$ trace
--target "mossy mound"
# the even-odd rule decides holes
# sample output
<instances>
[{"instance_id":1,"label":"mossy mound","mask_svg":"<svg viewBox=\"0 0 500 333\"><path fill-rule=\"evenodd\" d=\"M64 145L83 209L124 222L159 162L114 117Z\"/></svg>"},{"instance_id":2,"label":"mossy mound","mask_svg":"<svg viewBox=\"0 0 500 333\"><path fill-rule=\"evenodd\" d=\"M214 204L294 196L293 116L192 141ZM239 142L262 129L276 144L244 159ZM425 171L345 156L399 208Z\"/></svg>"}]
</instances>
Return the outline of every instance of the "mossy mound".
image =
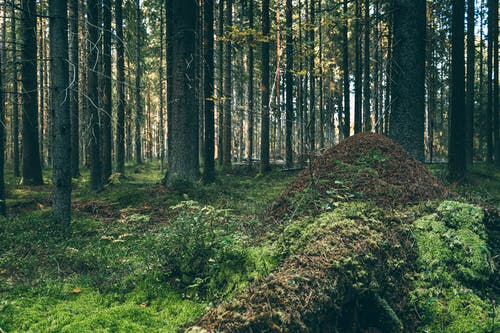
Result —
<instances>
[{"instance_id":1,"label":"mossy mound","mask_svg":"<svg viewBox=\"0 0 500 333\"><path fill-rule=\"evenodd\" d=\"M293 223L287 227L275 246L285 259L277 270L265 278L257 281L251 287L235 296L232 300L222 304L205 314L189 332L309 332L356 331L362 330L390 332L403 332L402 319L407 310L410 283L405 272L411 271L411 266L416 260L411 244L411 236L402 224L385 220L383 211L363 204L347 203L339 206L335 211L323 214L316 218L307 218Z\"/></svg>"},{"instance_id":2,"label":"mossy mound","mask_svg":"<svg viewBox=\"0 0 500 333\"><path fill-rule=\"evenodd\" d=\"M373 133L361 133L348 138L337 145L327 150L313 161L281 195L278 200L267 213L268 217L279 221L286 216L300 216L313 210L320 211L341 201L351 201L357 199L365 201L372 201L381 207L398 207L416 203L427 200L442 198L447 194L447 190L440 181L429 172L423 164L413 158L399 145L385 136Z\"/></svg>"},{"instance_id":3,"label":"mossy mound","mask_svg":"<svg viewBox=\"0 0 500 333\"><path fill-rule=\"evenodd\" d=\"M500 330L500 315L494 301L495 297L494 292L488 285L495 274L495 267L487 245L484 221L484 212L482 208L469 204L450 201L445 201L437 208L436 213L418 219L414 224L414 231L417 243L419 255L418 262L420 266L415 284L415 289L411 294L416 308L422 321L421 327L422 331L433 332L496 332Z\"/></svg>"}]
</instances>

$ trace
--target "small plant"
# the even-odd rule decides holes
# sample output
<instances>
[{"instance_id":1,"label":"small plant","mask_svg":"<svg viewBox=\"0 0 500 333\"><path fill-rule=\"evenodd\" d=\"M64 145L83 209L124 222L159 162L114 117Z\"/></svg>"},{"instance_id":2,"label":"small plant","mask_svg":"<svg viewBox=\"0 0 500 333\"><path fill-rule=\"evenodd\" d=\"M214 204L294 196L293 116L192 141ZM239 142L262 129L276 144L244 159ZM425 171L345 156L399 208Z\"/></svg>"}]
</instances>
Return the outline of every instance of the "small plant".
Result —
<instances>
[{"instance_id":1,"label":"small plant","mask_svg":"<svg viewBox=\"0 0 500 333\"><path fill-rule=\"evenodd\" d=\"M177 217L171 221L168 227L164 228L158 237L160 256L168 277L184 291L186 296L191 298L220 297L227 295L246 279L257 266L257 260L245 243L245 237L238 233L238 223L228 209L217 209L211 206L203 206L195 201L184 201L170 208L178 213Z\"/></svg>"}]
</instances>

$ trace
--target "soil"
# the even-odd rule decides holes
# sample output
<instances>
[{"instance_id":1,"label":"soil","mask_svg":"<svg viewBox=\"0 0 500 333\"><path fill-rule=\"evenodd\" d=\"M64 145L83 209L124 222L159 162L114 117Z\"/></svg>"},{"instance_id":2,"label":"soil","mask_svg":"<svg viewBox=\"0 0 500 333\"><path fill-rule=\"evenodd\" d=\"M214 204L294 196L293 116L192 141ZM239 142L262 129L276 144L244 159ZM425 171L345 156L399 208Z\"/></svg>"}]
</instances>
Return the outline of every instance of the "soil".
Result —
<instances>
[{"instance_id":1,"label":"soil","mask_svg":"<svg viewBox=\"0 0 500 333\"><path fill-rule=\"evenodd\" d=\"M324 206L336 201L348 201L357 199L365 201L374 201L378 206L392 208L414 204L426 201L445 197L448 193L447 188L435 177L431 174L423 164L412 157L399 145L385 136L373 133L360 133L348 138L337 145L327 150L313 161L281 195L268 211L266 217L275 220L281 220L287 216L296 216L303 212L296 212L301 209L310 214L312 210L321 210ZM315 200L307 200L307 207L302 207L300 203L304 200L305 192Z\"/></svg>"}]
</instances>

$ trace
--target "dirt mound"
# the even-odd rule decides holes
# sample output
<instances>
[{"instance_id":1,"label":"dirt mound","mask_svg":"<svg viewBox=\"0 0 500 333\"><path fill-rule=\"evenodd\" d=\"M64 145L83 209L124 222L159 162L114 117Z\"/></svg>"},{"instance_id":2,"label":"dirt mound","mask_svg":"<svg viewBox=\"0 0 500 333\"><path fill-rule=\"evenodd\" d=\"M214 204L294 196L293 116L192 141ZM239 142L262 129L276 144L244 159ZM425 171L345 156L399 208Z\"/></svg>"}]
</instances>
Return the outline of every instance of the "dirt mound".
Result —
<instances>
[{"instance_id":1,"label":"dirt mound","mask_svg":"<svg viewBox=\"0 0 500 333\"><path fill-rule=\"evenodd\" d=\"M307 168L293 181L267 213L268 217L279 220L286 216L298 216L305 211L330 209L337 202L359 199L373 201L378 205L384 207L396 207L438 198L445 196L448 192L442 183L430 173L424 165L412 157L399 145L385 136L373 133L361 133L348 138L337 145L327 150L313 161L311 166Z\"/></svg>"}]
</instances>

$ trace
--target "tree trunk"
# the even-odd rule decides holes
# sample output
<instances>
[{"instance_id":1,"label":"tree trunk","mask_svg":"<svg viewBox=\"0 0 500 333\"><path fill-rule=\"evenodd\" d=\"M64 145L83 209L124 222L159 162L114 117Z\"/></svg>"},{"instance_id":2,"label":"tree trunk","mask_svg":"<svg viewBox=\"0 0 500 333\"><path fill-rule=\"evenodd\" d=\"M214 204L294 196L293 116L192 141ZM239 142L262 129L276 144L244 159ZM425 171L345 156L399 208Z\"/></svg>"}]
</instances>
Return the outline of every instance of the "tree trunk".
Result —
<instances>
[{"instance_id":1,"label":"tree trunk","mask_svg":"<svg viewBox=\"0 0 500 333\"><path fill-rule=\"evenodd\" d=\"M355 51L355 92L354 129L354 133L359 133L362 129L362 64L361 60L362 56L361 51L361 30L360 26L361 16L361 0L355 0L355 25L354 29Z\"/></svg>"},{"instance_id":2,"label":"tree trunk","mask_svg":"<svg viewBox=\"0 0 500 333\"><path fill-rule=\"evenodd\" d=\"M214 125L214 4L213 0L204 0L203 5L204 21L203 19L204 29L204 112L205 130L204 169L203 178L205 182L213 182L215 178L214 151L215 142L214 133L215 130Z\"/></svg>"},{"instance_id":3,"label":"tree trunk","mask_svg":"<svg viewBox=\"0 0 500 333\"><path fill-rule=\"evenodd\" d=\"M232 117L232 68L232 44L231 40L227 40L224 52L224 106L223 129L223 165L225 169L231 169L232 149L232 123L231 125ZM232 25L232 21L233 9L232 0L226 0L225 24L228 32L228 36Z\"/></svg>"},{"instance_id":4,"label":"tree trunk","mask_svg":"<svg viewBox=\"0 0 500 333\"><path fill-rule=\"evenodd\" d=\"M448 169L450 179L456 181L464 178L466 169L465 139L464 135L465 129L466 112L465 107L465 75L464 52L464 19L465 9L464 0L452 0L452 52L451 75L451 94L450 117L449 129L450 135L448 151Z\"/></svg>"},{"instance_id":5,"label":"tree trunk","mask_svg":"<svg viewBox=\"0 0 500 333\"><path fill-rule=\"evenodd\" d=\"M262 48L261 75L261 91L262 95L261 100L262 105L261 118L261 156L260 173L267 173L270 169L270 162L269 127L269 100L270 96L269 89L269 64L270 60L269 49L269 40L264 40L261 44ZM264 38L269 38L270 30L269 7L269 0L262 0L262 34Z\"/></svg>"},{"instance_id":6,"label":"tree trunk","mask_svg":"<svg viewBox=\"0 0 500 333\"><path fill-rule=\"evenodd\" d=\"M294 51L293 42L293 7L292 0L287 0L285 9L286 13L286 71L285 75L286 85L286 116L285 153L286 165L288 169L293 167L293 148L292 144L293 128L293 55Z\"/></svg>"},{"instance_id":7,"label":"tree trunk","mask_svg":"<svg viewBox=\"0 0 500 333\"><path fill-rule=\"evenodd\" d=\"M135 83L135 101L136 105L135 126L135 158L137 164L143 164L142 153L142 145L141 126L143 118L142 102L141 89L141 63L142 59L141 54L142 43L141 36L141 28L142 24L141 11L141 4L140 0L136 0L136 59L135 64L136 68Z\"/></svg>"},{"instance_id":8,"label":"tree trunk","mask_svg":"<svg viewBox=\"0 0 500 333\"><path fill-rule=\"evenodd\" d=\"M316 125L315 92L315 34L314 30L315 24L315 0L310 0L310 12L309 43L309 108L309 113L308 132L309 139L308 141L310 150L314 151L316 147Z\"/></svg>"},{"instance_id":9,"label":"tree trunk","mask_svg":"<svg viewBox=\"0 0 500 333\"><path fill-rule=\"evenodd\" d=\"M23 121L22 138L23 142L22 157L22 183L26 185L42 185L43 183L39 148L38 131L37 68L37 54L36 25L36 0L22 0L21 22L22 30L21 56L22 62L23 107Z\"/></svg>"},{"instance_id":10,"label":"tree trunk","mask_svg":"<svg viewBox=\"0 0 500 333\"><path fill-rule=\"evenodd\" d=\"M13 82L12 101L13 112L12 116L13 118L12 122L13 150L13 169L14 177L20 177L19 166L20 163L19 158L19 105L18 82L17 59L17 46L15 6L14 0L11 6L11 39L12 47L11 45L12 53L12 73L13 77L12 82Z\"/></svg>"},{"instance_id":11,"label":"tree trunk","mask_svg":"<svg viewBox=\"0 0 500 333\"><path fill-rule=\"evenodd\" d=\"M343 0L343 24L342 28L343 48L343 58L342 62L343 72L343 87L344 113L343 117L344 119L342 128L344 138L350 137L350 126L351 128L350 119L350 89L349 66L349 56L348 33L348 0Z\"/></svg>"},{"instance_id":12,"label":"tree trunk","mask_svg":"<svg viewBox=\"0 0 500 333\"><path fill-rule=\"evenodd\" d=\"M79 17L78 0L70 0L68 3L70 23L69 24L69 60L70 64L69 69L70 99L70 107L71 139L71 174L73 178L77 178L80 176L79 167L79 88L79 38L78 23Z\"/></svg>"},{"instance_id":13,"label":"tree trunk","mask_svg":"<svg viewBox=\"0 0 500 333\"><path fill-rule=\"evenodd\" d=\"M248 146L247 150L248 154L248 160L250 167L253 161L254 147L254 81L254 38L253 33L249 35L249 43L248 66L249 75L248 82L248 132L247 134ZM254 1L250 0L249 3L249 10L248 14L249 24L249 29L252 30L254 29Z\"/></svg>"},{"instance_id":14,"label":"tree trunk","mask_svg":"<svg viewBox=\"0 0 500 333\"><path fill-rule=\"evenodd\" d=\"M500 166L500 123L499 119L500 115L499 100L499 48L498 33L499 29L498 22L498 1L493 1L492 5L493 7L493 12L491 17L493 18L493 26L492 37L494 43L493 50L493 72L494 70L493 79L493 116L494 130L493 128L495 151L495 165Z\"/></svg>"},{"instance_id":15,"label":"tree trunk","mask_svg":"<svg viewBox=\"0 0 500 333\"><path fill-rule=\"evenodd\" d=\"M160 1L160 52L159 75L159 102L160 106L159 115L159 146L160 152L159 156L160 160L161 172L165 171L164 170L165 154L165 134L164 123L165 125L164 116L165 99L164 92L164 41L164 6L164 1Z\"/></svg>"},{"instance_id":16,"label":"tree trunk","mask_svg":"<svg viewBox=\"0 0 500 333\"><path fill-rule=\"evenodd\" d=\"M4 51L5 47L4 46L5 40L2 39L0 42L0 216L6 216L7 210L6 212L5 189L4 171L5 149L5 88L3 82L5 70ZM5 31L6 26L5 24L5 20L3 20L3 25L1 29ZM5 14L6 8L4 5L3 10Z\"/></svg>"},{"instance_id":17,"label":"tree trunk","mask_svg":"<svg viewBox=\"0 0 500 333\"><path fill-rule=\"evenodd\" d=\"M116 32L117 36L116 43L116 61L117 83L117 112L116 135L116 171L123 175L125 171L125 68L124 64L123 21L122 0L115 0L115 12Z\"/></svg>"},{"instance_id":18,"label":"tree trunk","mask_svg":"<svg viewBox=\"0 0 500 333\"><path fill-rule=\"evenodd\" d=\"M224 43L223 39L224 35L224 0L219 0L218 15L218 40L217 44L218 54L218 98L218 136L217 157L219 166L223 166L224 154L223 139L224 135L223 131L224 125L224 93L223 89L224 83Z\"/></svg>"},{"instance_id":19,"label":"tree trunk","mask_svg":"<svg viewBox=\"0 0 500 333\"><path fill-rule=\"evenodd\" d=\"M103 164L103 178L104 182L107 182L112 172L112 103L111 99L112 95L111 90L111 11L111 0L103 0L103 52L102 56L103 60L102 91L102 107L101 120L103 132L102 148Z\"/></svg>"},{"instance_id":20,"label":"tree trunk","mask_svg":"<svg viewBox=\"0 0 500 333\"><path fill-rule=\"evenodd\" d=\"M62 232L65 236L69 236L71 213L71 163L68 163L71 159L71 124L70 101L65 94L69 84L68 47L68 35L67 0L54 0L49 2L50 51L51 51L51 92L53 107L53 131L54 135L53 139L52 200L52 213L56 223L61 226Z\"/></svg>"},{"instance_id":21,"label":"tree trunk","mask_svg":"<svg viewBox=\"0 0 500 333\"><path fill-rule=\"evenodd\" d=\"M88 40L87 44L88 58L87 80L88 84L88 103L89 121L90 137L89 148L90 170L90 188L97 191L101 190L103 185L102 180L101 142L100 134L98 108L99 103L98 82L98 75L96 70L98 59L98 48L95 46L98 45L98 15L99 9L98 0L87 0L87 20Z\"/></svg>"},{"instance_id":22,"label":"tree trunk","mask_svg":"<svg viewBox=\"0 0 500 333\"><path fill-rule=\"evenodd\" d=\"M169 168L167 174L167 181L171 182L177 179L195 180L198 175L198 152L196 148L198 143L198 122L199 116L198 99L194 98L197 81L195 77L197 64L195 54L198 43L196 36L198 29L198 5L196 1L172 0L172 30L169 35L172 45L172 63L167 63L167 66L172 68L171 90L172 94L170 98L172 109L169 119L170 139L171 137Z\"/></svg>"},{"instance_id":23,"label":"tree trunk","mask_svg":"<svg viewBox=\"0 0 500 333\"><path fill-rule=\"evenodd\" d=\"M487 0L488 12L488 35L487 58L487 106L486 133L487 137L486 141L487 147L487 154L486 159L489 164L493 162L493 148L494 143L493 134L493 70L494 32L494 17L493 8L495 0Z\"/></svg>"},{"instance_id":24,"label":"tree trunk","mask_svg":"<svg viewBox=\"0 0 500 333\"><path fill-rule=\"evenodd\" d=\"M424 0L394 0L394 38L391 94L392 92L392 107L390 125L390 136L399 143L414 157L420 161L424 161L424 120L425 98L424 84L425 78L425 45L426 9Z\"/></svg>"},{"instance_id":25,"label":"tree trunk","mask_svg":"<svg viewBox=\"0 0 500 333\"><path fill-rule=\"evenodd\" d=\"M473 161L473 151L474 113L474 91L475 87L474 83L475 77L475 40L474 36L475 20L474 16L475 14L475 0L467 0L467 11L467 79L466 102L466 118L465 122L466 126L465 130L466 152L466 161L468 165L472 165Z\"/></svg>"},{"instance_id":26,"label":"tree trunk","mask_svg":"<svg viewBox=\"0 0 500 333\"><path fill-rule=\"evenodd\" d=\"M370 9L369 0L365 0L364 9L364 63L363 67L364 71L364 86L363 91L364 99L363 103L364 125L364 131L370 132L372 128L371 105L370 98L371 100L370 77Z\"/></svg>"}]
</instances>

